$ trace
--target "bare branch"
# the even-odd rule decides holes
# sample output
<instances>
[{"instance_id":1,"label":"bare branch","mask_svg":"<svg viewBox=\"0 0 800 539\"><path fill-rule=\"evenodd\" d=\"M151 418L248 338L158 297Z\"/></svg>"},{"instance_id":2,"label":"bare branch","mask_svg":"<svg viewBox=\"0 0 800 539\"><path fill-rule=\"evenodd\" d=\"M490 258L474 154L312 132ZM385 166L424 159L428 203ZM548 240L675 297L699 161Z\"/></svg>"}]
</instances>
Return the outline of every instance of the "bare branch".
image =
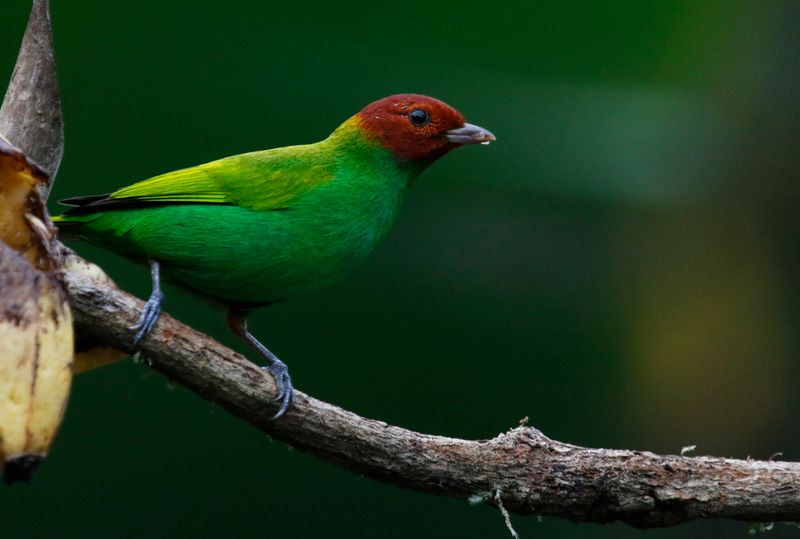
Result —
<instances>
[{"instance_id":1,"label":"bare branch","mask_svg":"<svg viewBox=\"0 0 800 539\"><path fill-rule=\"evenodd\" d=\"M367 476L399 486L440 495L485 500L519 514L555 515L577 521L608 522L618 520L640 527L668 526L699 518L728 518L752 521L800 520L800 463L740 460L704 457L661 456L644 451L589 449L550 440L536 429L520 426L490 440L471 441L421 434L362 417L297 391L295 405L278 421L269 420L275 412L273 379L256 365L204 335L163 314L156 328L139 346L149 365L270 435L297 448ZM119 290L75 255L69 255L62 276L80 330L87 331L131 352L132 331L127 328L137 319L143 302Z\"/></svg>"}]
</instances>

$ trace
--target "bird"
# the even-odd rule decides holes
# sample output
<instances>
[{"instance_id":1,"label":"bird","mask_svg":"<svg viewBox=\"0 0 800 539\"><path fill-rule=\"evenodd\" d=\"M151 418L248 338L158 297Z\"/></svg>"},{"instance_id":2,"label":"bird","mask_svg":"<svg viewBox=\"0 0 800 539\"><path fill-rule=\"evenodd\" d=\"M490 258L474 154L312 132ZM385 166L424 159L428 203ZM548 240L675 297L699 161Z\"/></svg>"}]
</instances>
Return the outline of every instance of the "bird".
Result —
<instances>
[{"instance_id":1,"label":"bird","mask_svg":"<svg viewBox=\"0 0 800 539\"><path fill-rule=\"evenodd\" d=\"M248 330L247 316L253 309L318 291L341 277L375 248L394 222L409 185L431 164L460 145L488 144L497 138L488 130L466 122L462 114L441 100L418 94L397 94L372 102L341 124L324 141L239 154L153 177L106 194L68 198L59 202L70 207L52 220L65 235L88 241L150 267L152 290L135 325L133 341L136 346L158 322L164 299L161 276L226 308L228 327L266 360L265 370L275 378L278 409L273 419L283 416L293 402L294 390L287 366Z\"/></svg>"}]
</instances>

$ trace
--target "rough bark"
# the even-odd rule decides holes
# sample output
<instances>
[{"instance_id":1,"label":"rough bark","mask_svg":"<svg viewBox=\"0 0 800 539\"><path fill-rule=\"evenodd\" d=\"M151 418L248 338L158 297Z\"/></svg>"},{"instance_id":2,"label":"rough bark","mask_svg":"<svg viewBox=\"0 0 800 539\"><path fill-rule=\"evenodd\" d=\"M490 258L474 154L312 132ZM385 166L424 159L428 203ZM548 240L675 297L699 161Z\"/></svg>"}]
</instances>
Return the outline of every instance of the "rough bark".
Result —
<instances>
[{"instance_id":1,"label":"rough bark","mask_svg":"<svg viewBox=\"0 0 800 539\"><path fill-rule=\"evenodd\" d=\"M554 515L577 521L608 522L618 520L640 527L667 526L698 518L728 518L752 521L800 520L800 463L698 457L662 456L647 452L583 448L551 440L534 428L520 426L490 440L470 441L418 433L362 417L297 391L295 404L282 419L271 421L277 407L272 400L275 388L272 378L249 360L164 314L154 331L139 344L139 351L154 369L243 419L264 432L299 449L372 478L408 488L440 495L467 498L472 496L493 504L496 491L507 510L520 514ZM132 325L144 303L118 289L75 255L69 255L62 275L79 330L88 331L131 352Z\"/></svg>"}]
</instances>

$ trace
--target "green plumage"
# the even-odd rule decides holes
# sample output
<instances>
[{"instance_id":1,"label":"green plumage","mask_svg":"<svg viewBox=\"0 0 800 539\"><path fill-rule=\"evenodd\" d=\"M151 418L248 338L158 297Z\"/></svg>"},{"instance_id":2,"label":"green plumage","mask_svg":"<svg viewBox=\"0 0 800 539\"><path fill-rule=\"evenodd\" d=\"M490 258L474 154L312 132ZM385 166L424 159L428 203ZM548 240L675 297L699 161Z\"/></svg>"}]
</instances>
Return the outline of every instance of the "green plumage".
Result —
<instances>
[{"instance_id":1,"label":"green plumage","mask_svg":"<svg viewBox=\"0 0 800 539\"><path fill-rule=\"evenodd\" d=\"M421 173L427 166L456 147L465 144L487 144L496 137L484 129L466 122L459 112L434 98L412 94L398 94L370 103L319 143L243 154L151 178L104 196L78 197L63 202L76 206L53 221L73 233L136 260L149 260L153 289L134 327L134 344L149 334L159 319L163 297L159 282L161 273L197 292L227 304L227 322L232 331L248 343L267 362L265 368L275 379L278 408L274 419L286 413L293 400L293 387L287 366L248 331L246 317L251 308L314 291L331 283L368 255L394 222L409 182Z\"/></svg>"},{"instance_id":2,"label":"green plumage","mask_svg":"<svg viewBox=\"0 0 800 539\"><path fill-rule=\"evenodd\" d=\"M323 142L243 154L146 180L69 211L54 220L77 235L134 259L158 259L166 276L203 294L228 303L263 305L323 288L365 257L387 232L395 218L409 182L425 168L425 163L401 162L360 128L358 117L352 117Z\"/></svg>"}]
</instances>

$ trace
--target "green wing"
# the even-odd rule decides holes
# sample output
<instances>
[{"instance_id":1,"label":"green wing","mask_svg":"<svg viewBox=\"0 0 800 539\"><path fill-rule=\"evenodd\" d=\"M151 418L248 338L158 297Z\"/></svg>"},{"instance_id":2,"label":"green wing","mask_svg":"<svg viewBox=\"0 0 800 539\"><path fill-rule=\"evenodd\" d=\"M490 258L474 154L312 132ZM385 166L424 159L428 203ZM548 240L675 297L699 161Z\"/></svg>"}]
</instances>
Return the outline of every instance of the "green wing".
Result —
<instances>
[{"instance_id":1,"label":"green wing","mask_svg":"<svg viewBox=\"0 0 800 539\"><path fill-rule=\"evenodd\" d=\"M125 187L105 196L85 197L65 200L64 203L80 206L66 212L70 214L83 214L135 205L150 204L189 203L234 205L257 210L272 210L285 209L298 197L318 185L326 182L333 177L331 162L316 144L275 149L238 155L189 168L163 174Z\"/></svg>"},{"instance_id":2,"label":"green wing","mask_svg":"<svg viewBox=\"0 0 800 539\"><path fill-rule=\"evenodd\" d=\"M226 188L224 178L226 168L222 160L160 175L131 185L120 189L107 196L109 200L133 199L152 202L193 202L215 204L228 204L232 202Z\"/></svg>"}]
</instances>

